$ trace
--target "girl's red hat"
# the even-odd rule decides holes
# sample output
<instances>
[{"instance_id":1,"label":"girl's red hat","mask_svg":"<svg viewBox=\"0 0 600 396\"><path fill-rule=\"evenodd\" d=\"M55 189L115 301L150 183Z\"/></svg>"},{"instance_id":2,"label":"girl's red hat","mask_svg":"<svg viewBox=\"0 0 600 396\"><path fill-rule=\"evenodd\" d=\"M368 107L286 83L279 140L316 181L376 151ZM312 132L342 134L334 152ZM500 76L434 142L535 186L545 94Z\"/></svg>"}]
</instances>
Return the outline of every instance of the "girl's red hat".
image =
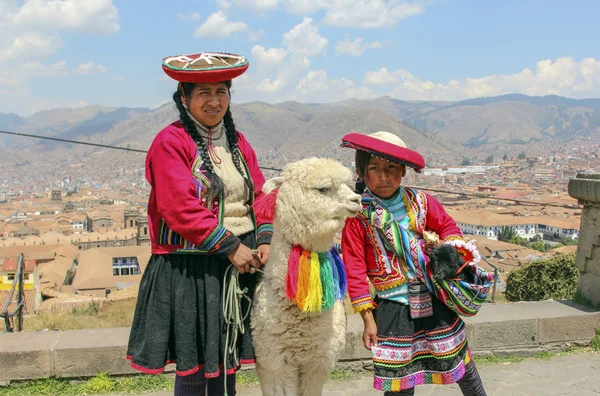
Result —
<instances>
[{"instance_id":1,"label":"girl's red hat","mask_svg":"<svg viewBox=\"0 0 600 396\"><path fill-rule=\"evenodd\" d=\"M342 138L342 147L346 147L367 152L372 155L402 164L410 167L419 173L425 166L425 161L421 154L413 150L407 148L403 141L397 136L388 132L381 131L368 135L353 133L349 133Z\"/></svg>"},{"instance_id":2,"label":"girl's red hat","mask_svg":"<svg viewBox=\"0 0 600 396\"><path fill-rule=\"evenodd\" d=\"M162 68L168 76L179 82L192 83L215 83L230 80L239 76L245 72L249 66L248 60L244 57L240 55L225 53L206 52L197 54L172 56L163 59Z\"/></svg>"}]
</instances>

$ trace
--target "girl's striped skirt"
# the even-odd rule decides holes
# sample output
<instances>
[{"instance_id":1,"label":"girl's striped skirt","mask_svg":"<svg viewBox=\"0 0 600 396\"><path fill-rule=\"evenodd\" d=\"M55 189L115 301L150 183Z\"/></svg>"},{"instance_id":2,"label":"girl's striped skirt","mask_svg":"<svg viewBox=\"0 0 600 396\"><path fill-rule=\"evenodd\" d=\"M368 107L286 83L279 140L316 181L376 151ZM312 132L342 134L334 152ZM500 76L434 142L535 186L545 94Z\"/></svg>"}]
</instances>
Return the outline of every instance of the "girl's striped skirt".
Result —
<instances>
[{"instance_id":1,"label":"girl's striped skirt","mask_svg":"<svg viewBox=\"0 0 600 396\"><path fill-rule=\"evenodd\" d=\"M384 391L399 391L423 384L447 384L456 382L462 378L465 372L465 365L470 362L471 357L466 338L466 325L459 316L433 297L433 316L411 319L409 306L391 300L379 299L374 314L378 330L378 346L372 348L375 375L373 388Z\"/></svg>"}]
</instances>

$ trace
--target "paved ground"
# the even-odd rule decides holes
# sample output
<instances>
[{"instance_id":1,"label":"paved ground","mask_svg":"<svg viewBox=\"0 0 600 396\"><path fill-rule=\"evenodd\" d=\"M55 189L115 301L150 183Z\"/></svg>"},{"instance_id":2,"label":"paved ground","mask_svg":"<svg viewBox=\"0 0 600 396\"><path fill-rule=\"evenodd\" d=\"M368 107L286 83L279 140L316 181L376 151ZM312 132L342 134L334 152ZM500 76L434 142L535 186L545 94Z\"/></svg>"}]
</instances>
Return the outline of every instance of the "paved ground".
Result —
<instances>
[{"instance_id":1,"label":"paved ground","mask_svg":"<svg viewBox=\"0 0 600 396\"><path fill-rule=\"evenodd\" d=\"M538 359L529 360L516 364L484 365L478 366L487 392L489 396L548 396L552 395L569 396L600 396L600 354L594 353L586 353L563 356L559 356L548 360ZM378 392L372 388L372 377L340 382L329 381L323 396L382 396L382 392ZM434 386L429 385L417 387L416 396L458 396L462 394L456 385L444 386ZM239 396L261 396L261 391L256 388L240 388L238 392ZM149 394L145 396L162 396L173 395L167 392Z\"/></svg>"}]
</instances>

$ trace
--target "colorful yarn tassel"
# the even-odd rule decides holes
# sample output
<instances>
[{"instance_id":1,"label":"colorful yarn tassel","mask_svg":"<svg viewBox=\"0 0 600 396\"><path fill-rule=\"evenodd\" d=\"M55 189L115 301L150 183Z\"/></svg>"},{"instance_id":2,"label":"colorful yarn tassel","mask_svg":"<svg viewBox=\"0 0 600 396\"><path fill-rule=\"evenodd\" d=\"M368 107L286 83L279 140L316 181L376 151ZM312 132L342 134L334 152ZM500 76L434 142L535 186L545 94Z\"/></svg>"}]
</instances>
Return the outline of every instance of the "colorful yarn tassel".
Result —
<instances>
[{"instance_id":1,"label":"colorful yarn tassel","mask_svg":"<svg viewBox=\"0 0 600 396\"><path fill-rule=\"evenodd\" d=\"M336 269L339 275L339 279L340 299L343 299L346 293L347 289L347 280L345 268L340 256L334 248L330 252L333 258L335 263Z\"/></svg>"},{"instance_id":2,"label":"colorful yarn tassel","mask_svg":"<svg viewBox=\"0 0 600 396\"><path fill-rule=\"evenodd\" d=\"M286 295L289 300L294 300L296 296L298 283L298 269L300 257L302 253L302 249L298 246L293 246L288 259L288 271L286 277Z\"/></svg>"},{"instance_id":3,"label":"colorful yarn tassel","mask_svg":"<svg viewBox=\"0 0 600 396\"><path fill-rule=\"evenodd\" d=\"M334 285L334 278L332 272L332 264L334 267L334 263L328 259L328 253L319 253L320 269L320 279L322 287L322 300L321 304L323 310L327 310L333 307L333 304L335 300Z\"/></svg>"},{"instance_id":4,"label":"colorful yarn tassel","mask_svg":"<svg viewBox=\"0 0 600 396\"><path fill-rule=\"evenodd\" d=\"M303 251L299 258L298 269L298 277L297 289L295 299L296 304L300 309L305 310L306 299L308 295L309 287L309 281L311 268L309 259L310 253L306 251Z\"/></svg>"},{"instance_id":5,"label":"colorful yarn tassel","mask_svg":"<svg viewBox=\"0 0 600 396\"><path fill-rule=\"evenodd\" d=\"M288 270L286 277L285 293L287 298L292 301L304 312L319 312L332 308L335 302L344 298L346 292L347 280L344 266L338 253L333 249L326 253L311 253L298 246L293 246L288 259Z\"/></svg>"},{"instance_id":6,"label":"colorful yarn tassel","mask_svg":"<svg viewBox=\"0 0 600 396\"><path fill-rule=\"evenodd\" d=\"M322 288L320 272L320 265L318 253L310 253L310 275L308 289L308 294L306 298L303 310L309 312L318 312L321 310L322 296Z\"/></svg>"},{"instance_id":7,"label":"colorful yarn tassel","mask_svg":"<svg viewBox=\"0 0 600 396\"><path fill-rule=\"evenodd\" d=\"M340 275L331 252L327 252L327 258L330 264L331 269L332 273L333 283L333 290L334 298L335 300L339 300L343 298L344 296L340 289Z\"/></svg>"}]
</instances>

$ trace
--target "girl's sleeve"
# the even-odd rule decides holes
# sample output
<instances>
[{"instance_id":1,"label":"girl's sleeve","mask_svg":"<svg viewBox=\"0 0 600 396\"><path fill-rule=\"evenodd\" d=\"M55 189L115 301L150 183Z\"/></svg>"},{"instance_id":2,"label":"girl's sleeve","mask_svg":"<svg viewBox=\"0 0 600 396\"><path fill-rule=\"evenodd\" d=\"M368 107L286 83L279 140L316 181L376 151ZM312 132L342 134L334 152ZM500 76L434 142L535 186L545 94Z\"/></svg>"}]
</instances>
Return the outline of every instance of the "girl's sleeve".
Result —
<instances>
[{"instance_id":1,"label":"girl's sleeve","mask_svg":"<svg viewBox=\"0 0 600 396\"><path fill-rule=\"evenodd\" d=\"M365 245L366 241L366 232L362 223L358 218L351 218L346 221L342 234L342 251L343 261L346 268L348 283L348 292L354 311L357 312L374 308L374 302L371 296L367 274L366 251Z\"/></svg>"},{"instance_id":2,"label":"girl's sleeve","mask_svg":"<svg viewBox=\"0 0 600 396\"><path fill-rule=\"evenodd\" d=\"M186 152L191 150L187 142L182 139L177 139L175 135L169 135L173 138L157 137L148 154L147 169L148 179L154 189L158 213L166 223L170 229L188 241L196 245L198 249L207 254L214 254L224 258L234 251L241 242L238 237L220 225L216 216L207 208L201 205L198 196L198 187L197 182L191 173L191 163L190 158L194 158L196 152Z\"/></svg>"},{"instance_id":3,"label":"girl's sleeve","mask_svg":"<svg viewBox=\"0 0 600 396\"><path fill-rule=\"evenodd\" d=\"M238 140L241 151L247 164L254 187L254 202L259 201L264 195L262 188L265 182L264 176L259 166L256 154L249 142L245 139L244 135L238 132ZM263 217L258 213L256 218L257 226L257 246L265 244L270 244L273 231L272 220Z\"/></svg>"},{"instance_id":4,"label":"girl's sleeve","mask_svg":"<svg viewBox=\"0 0 600 396\"><path fill-rule=\"evenodd\" d=\"M435 198L428 194L425 194L427 199L427 207L426 224L427 228L437 233L441 241L456 239L463 239L462 233L455 221L445 210L441 203Z\"/></svg>"}]
</instances>

